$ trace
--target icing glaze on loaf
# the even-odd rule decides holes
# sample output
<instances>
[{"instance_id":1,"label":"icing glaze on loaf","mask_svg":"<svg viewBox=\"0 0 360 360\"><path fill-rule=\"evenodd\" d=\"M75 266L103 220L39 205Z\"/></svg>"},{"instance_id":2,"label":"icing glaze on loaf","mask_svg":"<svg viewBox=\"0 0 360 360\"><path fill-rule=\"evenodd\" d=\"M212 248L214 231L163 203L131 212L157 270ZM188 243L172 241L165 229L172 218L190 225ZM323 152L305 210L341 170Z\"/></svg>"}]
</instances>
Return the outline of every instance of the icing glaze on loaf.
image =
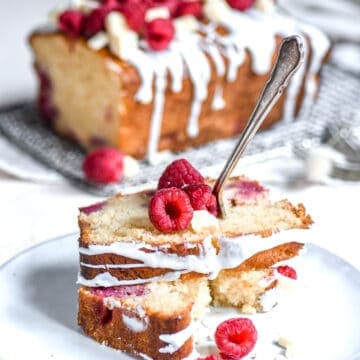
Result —
<instances>
[{"instance_id":1,"label":"icing glaze on loaf","mask_svg":"<svg viewBox=\"0 0 360 360\"><path fill-rule=\"evenodd\" d=\"M236 81L239 68L245 63L248 53L251 58L251 67L254 74L263 75L269 73L277 44L276 37L298 34L309 39L305 45L307 53L307 61L291 82L284 105L283 117L287 122L293 119L297 109L296 102L301 91L304 90L304 105L309 104L313 99L317 88L316 79L325 56L329 48L329 42L325 35L314 27L303 24L285 15L275 7L268 8L260 3L256 7L245 12L238 11L230 7L225 0L207 0L204 4L203 12L205 23L191 16L186 16L174 19L175 37L167 49L159 52L150 50L146 41L140 39L139 34L129 28L125 19L120 12L112 12L107 15L105 30L96 34L87 41L89 47L95 51L107 46L112 54L132 65L138 72L141 82L134 99L143 104L152 104L152 109L147 148L147 157L150 162L156 162L161 132L167 90L176 93L182 91L185 78L189 78L192 86L192 96L186 128L188 138L193 139L199 137L199 120L205 100L209 98L209 87L213 67L220 82L210 100L212 105L210 110L217 111L227 106L222 97L223 89L226 84ZM75 5L83 11L90 8L85 2ZM301 88L306 71L305 89Z\"/></svg>"}]
</instances>

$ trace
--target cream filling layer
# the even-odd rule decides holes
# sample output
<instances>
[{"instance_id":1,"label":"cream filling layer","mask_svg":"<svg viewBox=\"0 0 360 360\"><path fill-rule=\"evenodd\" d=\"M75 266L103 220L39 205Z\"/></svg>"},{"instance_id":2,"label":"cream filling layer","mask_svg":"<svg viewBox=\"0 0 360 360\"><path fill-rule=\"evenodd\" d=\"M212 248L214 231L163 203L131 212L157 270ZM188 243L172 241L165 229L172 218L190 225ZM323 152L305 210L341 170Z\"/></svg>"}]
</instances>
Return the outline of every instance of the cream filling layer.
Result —
<instances>
[{"instance_id":1,"label":"cream filling layer","mask_svg":"<svg viewBox=\"0 0 360 360\"><path fill-rule=\"evenodd\" d=\"M90 287L104 287L121 286L141 284L150 282L165 281L175 281L179 279L181 275L186 273L189 271L172 271L174 272L169 272L163 275L144 279L140 278L132 280L120 280L113 276L108 272L101 273L97 275L91 279L85 279L79 272L78 277L77 284L79 284Z\"/></svg>"},{"instance_id":2,"label":"cream filling layer","mask_svg":"<svg viewBox=\"0 0 360 360\"><path fill-rule=\"evenodd\" d=\"M133 243L115 242L109 245L91 245L87 248L80 248L80 254L90 255L97 255L109 253L129 258L141 262L140 264L126 264L126 268L137 268L141 265L144 267L173 269L173 271L167 273L161 276L145 279L140 278L133 280L120 280L113 276L108 272L104 272L96 276L92 279L86 279L79 275L78 282L83 285L92 287L97 286L102 286L106 287L124 285L131 285L163 280L164 281L173 281L178 279L183 274L191 272L195 272L208 275L210 279L216 278L218 273L223 269L233 268L239 265L245 260L261 251L267 250L282 244L294 241L303 243L305 234L304 230L300 229L292 229L273 234L271 237L263 238L257 235L246 235L232 238L226 237L219 237L218 240L219 251L213 246L211 237L207 237L204 241L199 255L194 255L180 256L176 254L170 254L159 251L144 243ZM116 265L112 263L110 266L105 264L95 265L82 263L82 266L94 267L94 266L105 269L118 268L124 268L123 264ZM155 252L145 252L141 249L149 249Z\"/></svg>"}]
</instances>

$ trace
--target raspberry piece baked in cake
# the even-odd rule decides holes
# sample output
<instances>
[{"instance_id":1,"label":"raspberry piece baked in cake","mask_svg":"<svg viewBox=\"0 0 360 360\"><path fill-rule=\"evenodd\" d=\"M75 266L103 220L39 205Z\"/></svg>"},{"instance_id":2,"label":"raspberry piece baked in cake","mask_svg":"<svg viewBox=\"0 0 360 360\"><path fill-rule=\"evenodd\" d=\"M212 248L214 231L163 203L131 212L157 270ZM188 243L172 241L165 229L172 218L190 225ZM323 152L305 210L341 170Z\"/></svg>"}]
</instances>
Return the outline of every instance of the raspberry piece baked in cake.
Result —
<instances>
[{"instance_id":1,"label":"raspberry piece baked in cake","mask_svg":"<svg viewBox=\"0 0 360 360\"><path fill-rule=\"evenodd\" d=\"M293 79L289 88L272 110L264 124L265 128L283 118L291 121L303 105L311 102L316 93L319 71L329 49L328 39L317 29L284 15L271 0L244 1L208 0L199 1L179 0L168 1L128 0L95 1L81 0L66 10L55 15L55 29L35 31L30 37L40 81L39 106L42 114L58 133L69 136L87 149L101 145L112 146L131 156L153 160L160 150L179 150L235 135L241 132L254 106L273 63L281 40L287 35L300 34L306 39L306 63Z\"/></svg>"},{"instance_id":2,"label":"raspberry piece baked in cake","mask_svg":"<svg viewBox=\"0 0 360 360\"><path fill-rule=\"evenodd\" d=\"M229 180L223 194L227 211L226 219L218 218L205 208L197 210L191 204L198 205L203 194L205 201L209 194L203 190L197 193L197 202L190 201L195 191L186 191L188 187L211 188L214 184L213 180L204 178L193 168L191 178L186 176L187 181L178 183L178 187L163 188L159 181L159 189L130 194L119 194L101 203L81 209L79 217L80 235L80 267L79 282L82 286L79 292L79 323L90 336L115 348L154 359L183 359L192 356L194 349L193 334L196 321L201 320L210 302L215 306L233 306L246 313L269 311L274 305L265 300L267 293L277 288L278 276L294 277L294 269L278 264L298 256L302 250L307 228L311 225L312 221L302 205L293 206L288 200L272 201L268 190L257 182L244 177L235 177ZM170 185L172 180L181 178L192 168L185 160L181 160L183 167L172 164L166 169L161 179L168 177ZM171 168L179 169L177 176L167 177ZM142 326L144 317L149 328ZM135 319L123 319L124 315Z\"/></svg>"}]
</instances>

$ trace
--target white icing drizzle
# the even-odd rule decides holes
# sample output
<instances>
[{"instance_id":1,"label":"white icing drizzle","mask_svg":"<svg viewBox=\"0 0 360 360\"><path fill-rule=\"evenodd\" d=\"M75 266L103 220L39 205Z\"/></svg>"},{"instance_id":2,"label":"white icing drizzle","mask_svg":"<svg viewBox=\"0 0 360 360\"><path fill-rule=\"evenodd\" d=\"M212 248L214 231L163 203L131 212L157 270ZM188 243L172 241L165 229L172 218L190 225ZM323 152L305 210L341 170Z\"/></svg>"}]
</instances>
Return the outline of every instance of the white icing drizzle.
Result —
<instances>
[{"instance_id":1,"label":"white icing drizzle","mask_svg":"<svg viewBox=\"0 0 360 360\"><path fill-rule=\"evenodd\" d=\"M213 280L222 269L233 268L257 253L291 241L304 242L304 237L306 233L301 229L293 229L273 234L271 237L263 238L257 235L246 235L233 238L221 237L218 239L219 249L218 255L212 244L211 237L206 238L203 243L202 252L198 255L179 256L176 254L168 254L160 251L150 252L145 252L139 249L143 248L155 250L151 246L141 243L131 243L115 242L109 245L90 245L89 248L80 248L80 253L87 255L97 255L106 253L110 253L130 258L134 260L142 261L143 266L158 268L165 268L175 270L160 276L146 279L124 280L119 280L108 272L101 273L92 279L85 279L79 274L78 283L87 286L105 286L130 285L163 280L164 281L173 281L178 279L183 273L194 272L206 274ZM135 268L140 264L134 264Z\"/></svg>"},{"instance_id":2,"label":"white icing drizzle","mask_svg":"<svg viewBox=\"0 0 360 360\"><path fill-rule=\"evenodd\" d=\"M310 103L317 88L314 79L320 68L322 60L329 46L329 42L322 32L313 27L302 24L295 20L280 14L278 10L268 12L252 9L244 13L234 10L228 6L225 0L211 0L204 5L204 12L210 23L205 26L192 17L176 21L176 34L168 49L160 52L149 51L144 42L138 43L136 39L137 35L125 26L122 21L110 14L111 20L117 20L112 28L110 25L107 29L111 33L110 46L111 51L129 61L137 70L141 79L141 83L134 98L141 103L146 104L153 103L148 145L148 160L152 161L156 157L161 131L165 100L165 96L168 85L167 77L170 73L171 83L171 92L181 92L184 79L188 74L192 84L192 99L186 131L189 137L197 137L199 133L199 117L201 113L203 102L207 99L209 82L211 77L211 68L208 57L213 61L218 77L223 77L229 82L236 80L239 67L244 63L246 51L251 55L251 67L255 74L266 74L270 69L276 42L276 35L305 34L311 39L312 51L312 56L306 83L304 104ZM294 77L286 99L284 117L289 121L293 119L296 100L304 77L305 67ZM212 104L212 110L219 110L225 105L220 99L220 91L218 88ZM215 29L219 23L229 31L227 35L219 35ZM198 34L197 29L201 30L203 35ZM130 46L121 46L125 42ZM226 68L224 56L228 62ZM121 39L116 39L117 33Z\"/></svg>"},{"instance_id":3,"label":"white icing drizzle","mask_svg":"<svg viewBox=\"0 0 360 360\"><path fill-rule=\"evenodd\" d=\"M138 354L142 359L147 360L154 360L152 358L147 355L143 353L138 353Z\"/></svg>"},{"instance_id":4,"label":"white icing drizzle","mask_svg":"<svg viewBox=\"0 0 360 360\"><path fill-rule=\"evenodd\" d=\"M301 24L301 29L309 38L312 45L312 58L310 63L308 72L305 83L305 97L303 101L303 105L302 109L306 109L307 105L311 104L313 100L318 87L316 81L316 76L321 68L322 60L326 54L329 48L330 44L329 40L321 31L314 27L306 24Z\"/></svg>"},{"instance_id":5,"label":"white icing drizzle","mask_svg":"<svg viewBox=\"0 0 360 360\"><path fill-rule=\"evenodd\" d=\"M161 353L169 353L171 354L175 352L183 346L188 339L192 336L193 330L193 326L190 324L189 326L182 330L176 333L170 334L163 334L159 336L160 340L167 344L167 345L159 349L160 354Z\"/></svg>"},{"instance_id":6,"label":"white icing drizzle","mask_svg":"<svg viewBox=\"0 0 360 360\"><path fill-rule=\"evenodd\" d=\"M311 46L311 58L305 57L305 62L300 70L294 76L287 91L286 100L284 106L284 113L283 117L285 121L292 121L295 116L296 101L307 69L308 72L305 81L305 95L302 101L302 109L307 109L309 105L313 102L317 87L316 82L316 76L320 70L322 62L330 46L329 40L326 35L316 28L310 25L305 24L277 12L267 15L258 11L253 10L249 12L251 16L265 24L274 30L274 34L279 34L285 36L296 34L309 37L310 45L304 40L305 53L308 54L310 50L309 45Z\"/></svg>"},{"instance_id":7,"label":"white icing drizzle","mask_svg":"<svg viewBox=\"0 0 360 360\"><path fill-rule=\"evenodd\" d=\"M190 44L185 44L182 48L182 53L184 61L187 67L188 72L193 85L193 99L190 111L190 116L188 121L187 132L190 137L197 137L199 132L198 121L200 114L203 101L207 98L208 90L208 86L211 76L211 68L208 60L198 44L200 40L198 35L194 35L191 37L198 40L194 43Z\"/></svg>"},{"instance_id":8,"label":"white icing drizzle","mask_svg":"<svg viewBox=\"0 0 360 360\"><path fill-rule=\"evenodd\" d=\"M140 319L135 316L136 317L131 317L124 314L122 316L123 323L132 331L138 333L138 332L142 332L146 330L148 326L148 318Z\"/></svg>"},{"instance_id":9,"label":"white icing drizzle","mask_svg":"<svg viewBox=\"0 0 360 360\"><path fill-rule=\"evenodd\" d=\"M91 245L87 248L80 248L80 253L87 255L97 255L107 253L114 254L142 262L142 266L154 268L169 268L175 270L188 270L206 274L211 271L209 264L213 262L212 258L216 258L216 251L211 242L211 237L207 237L203 242L201 254L199 256L195 255L180 256L159 251L149 252L145 252L140 249L146 249L157 250L144 243L119 242L115 242L109 245ZM139 264L134 264L134 267L138 267Z\"/></svg>"},{"instance_id":10,"label":"white icing drizzle","mask_svg":"<svg viewBox=\"0 0 360 360\"><path fill-rule=\"evenodd\" d=\"M161 122L162 118L165 99L166 79L166 73L162 72L156 77L155 84L155 91L154 106L150 126L149 140L147 153L149 161L151 162L157 152L157 148L161 132Z\"/></svg>"},{"instance_id":11,"label":"white icing drizzle","mask_svg":"<svg viewBox=\"0 0 360 360\"><path fill-rule=\"evenodd\" d=\"M224 108L225 108L226 104L224 99L223 96L223 87L219 85L218 85L215 90L214 97L213 96L212 107L211 105L212 110L220 110Z\"/></svg>"},{"instance_id":12,"label":"white icing drizzle","mask_svg":"<svg viewBox=\"0 0 360 360\"><path fill-rule=\"evenodd\" d=\"M90 287L106 287L128 285L132 285L141 284L149 282L166 281L175 281L179 279L182 274L187 273L187 271L173 271L175 272L170 272L163 275L149 278L145 279L140 278L132 280L120 280L113 276L108 272L101 273L97 275L91 279L86 279L79 273L78 276L77 284L79 284Z\"/></svg>"},{"instance_id":13,"label":"white icing drizzle","mask_svg":"<svg viewBox=\"0 0 360 360\"><path fill-rule=\"evenodd\" d=\"M99 269L120 269L139 268L144 267L144 264L135 264L137 263L129 264L99 264L99 265L84 263L85 262L80 262L80 265L85 267Z\"/></svg>"}]
</instances>

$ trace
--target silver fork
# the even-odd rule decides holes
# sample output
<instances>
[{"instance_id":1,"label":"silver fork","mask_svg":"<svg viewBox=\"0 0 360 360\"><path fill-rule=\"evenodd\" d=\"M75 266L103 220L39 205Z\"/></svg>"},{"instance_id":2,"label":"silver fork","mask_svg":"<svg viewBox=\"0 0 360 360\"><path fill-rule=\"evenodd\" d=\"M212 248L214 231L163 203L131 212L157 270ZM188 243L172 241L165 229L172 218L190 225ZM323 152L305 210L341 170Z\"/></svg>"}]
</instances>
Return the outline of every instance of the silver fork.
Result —
<instances>
[{"instance_id":1,"label":"silver fork","mask_svg":"<svg viewBox=\"0 0 360 360\"><path fill-rule=\"evenodd\" d=\"M238 162L243 153L268 114L277 101L288 84L290 79L300 67L303 62L304 54L304 48L302 39L296 35L284 38L280 46L276 62L271 72L271 74L263 89L259 99L240 137L239 141L217 180L214 187L213 192L217 200L219 211L219 216L224 218L226 215L225 205L223 199L223 192L225 184Z\"/></svg>"}]
</instances>

